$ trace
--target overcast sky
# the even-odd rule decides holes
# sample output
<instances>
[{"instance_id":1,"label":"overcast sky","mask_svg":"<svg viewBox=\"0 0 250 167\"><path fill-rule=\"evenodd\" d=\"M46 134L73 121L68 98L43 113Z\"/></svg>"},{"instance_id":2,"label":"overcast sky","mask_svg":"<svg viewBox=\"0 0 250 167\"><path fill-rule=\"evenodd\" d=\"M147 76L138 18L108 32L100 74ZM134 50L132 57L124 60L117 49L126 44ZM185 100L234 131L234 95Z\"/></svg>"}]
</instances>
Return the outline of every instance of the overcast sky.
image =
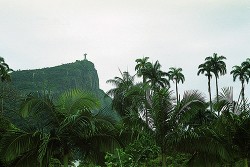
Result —
<instances>
[{"instance_id":1,"label":"overcast sky","mask_svg":"<svg viewBox=\"0 0 250 167\"><path fill-rule=\"evenodd\" d=\"M83 59L85 51L88 55L87 59L94 63L99 75L100 83L100 88L107 92L112 86L105 83L107 80L119 75L118 67L123 71L128 71L134 74L135 59L148 56L152 62L159 60L164 71L168 71L169 67L181 67L186 78L185 84L180 85L181 93L185 90L198 89L207 94L207 79L203 76L197 76L197 66L204 62L205 57L212 56L214 52L227 57L227 68L229 74L233 65L238 65L248 57L250 57L250 0L41 0L0 0L0 54L14 70L33 69L49 67L72 62ZM228 74L219 80L220 87L233 86L237 96L240 89L240 82L233 83L232 77ZM246 94L249 98L250 90L250 85L246 86ZM213 95L216 92L212 87ZM212 85L216 82L212 79Z\"/></svg>"}]
</instances>

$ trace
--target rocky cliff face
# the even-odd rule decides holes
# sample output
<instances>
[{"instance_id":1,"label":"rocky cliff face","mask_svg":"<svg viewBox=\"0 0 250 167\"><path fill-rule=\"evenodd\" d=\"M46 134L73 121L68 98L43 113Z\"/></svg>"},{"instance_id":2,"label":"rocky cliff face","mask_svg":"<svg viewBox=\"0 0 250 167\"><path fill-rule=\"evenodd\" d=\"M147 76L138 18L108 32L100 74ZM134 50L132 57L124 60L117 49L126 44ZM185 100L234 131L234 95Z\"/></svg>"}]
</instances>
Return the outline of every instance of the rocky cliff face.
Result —
<instances>
[{"instance_id":1,"label":"rocky cliff face","mask_svg":"<svg viewBox=\"0 0 250 167\"><path fill-rule=\"evenodd\" d=\"M50 91L52 94L57 95L61 93L66 90L76 88L85 90L94 94L103 101L105 94L102 90L99 89L99 80L98 75L93 63L85 59L86 60L77 61L73 63L65 64L49 68L38 69L34 70L28 70L16 71L12 73L12 80L11 85L15 88L19 90L23 94L27 94L31 92L44 91Z\"/></svg>"}]
</instances>

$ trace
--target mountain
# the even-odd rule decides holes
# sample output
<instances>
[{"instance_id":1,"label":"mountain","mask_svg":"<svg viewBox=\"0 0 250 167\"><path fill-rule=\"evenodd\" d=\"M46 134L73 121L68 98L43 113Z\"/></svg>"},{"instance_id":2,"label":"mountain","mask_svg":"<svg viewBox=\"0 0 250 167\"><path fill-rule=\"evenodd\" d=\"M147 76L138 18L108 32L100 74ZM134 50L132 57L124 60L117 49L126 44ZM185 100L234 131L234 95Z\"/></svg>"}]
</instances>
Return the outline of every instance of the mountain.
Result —
<instances>
[{"instance_id":1,"label":"mountain","mask_svg":"<svg viewBox=\"0 0 250 167\"><path fill-rule=\"evenodd\" d=\"M111 104L111 98L107 97L103 90L99 89L99 80L98 75L93 63L89 61L85 58L84 60L78 60L74 63L70 63L48 68L37 69L31 70L23 70L15 71L11 74L12 80L11 84L14 88L18 90L23 94L27 94L33 92L49 91L55 96L56 96L63 92L67 90L76 88L85 90L94 94L101 100L102 104Z\"/></svg>"}]
</instances>

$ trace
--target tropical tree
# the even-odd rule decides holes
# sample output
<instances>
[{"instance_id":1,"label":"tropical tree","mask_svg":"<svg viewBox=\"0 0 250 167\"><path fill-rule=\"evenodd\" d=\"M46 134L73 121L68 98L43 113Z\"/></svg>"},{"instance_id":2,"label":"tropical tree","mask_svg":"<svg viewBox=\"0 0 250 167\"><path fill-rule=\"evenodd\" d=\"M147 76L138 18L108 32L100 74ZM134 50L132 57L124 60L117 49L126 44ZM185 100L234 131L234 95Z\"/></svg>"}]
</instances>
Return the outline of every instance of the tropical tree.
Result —
<instances>
[{"instance_id":1,"label":"tropical tree","mask_svg":"<svg viewBox=\"0 0 250 167\"><path fill-rule=\"evenodd\" d=\"M198 71L197 75L204 74L208 79L208 89L209 97L210 109L212 112L212 105L211 90L211 85L212 71L212 67L211 69L212 65L211 62L207 61L205 61L205 63L199 65L198 67Z\"/></svg>"},{"instance_id":2,"label":"tropical tree","mask_svg":"<svg viewBox=\"0 0 250 167\"><path fill-rule=\"evenodd\" d=\"M234 125L234 130L232 136L233 141L232 143L236 146L238 155L238 156L242 162L243 160L244 167L248 167L248 162L250 159L250 152L249 154L250 146L250 133L248 129L249 129L250 125L250 119L249 114L244 113L240 115L234 115L235 119L234 120L235 124Z\"/></svg>"},{"instance_id":3,"label":"tropical tree","mask_svg":"<svg viewBox=\"0 0 250 167\"><path fill-rule=\"evenodd\" d=\"M168 77L168 73L165 72L161 70L161 66L158 60L153 64L148 64L146 69L142 71L146 79L146 83L148 83L151 87L153 90L166 87L169 87L170 85Z\"/></svg>"},{"instance_id":4,"label":"tropical tree","mask_svg":"<svg viewBox=\"0 0 250 167\"><path fill-rule=\"evenodd\" d=\"M222 92L219 95L219 103L215 103L215 109L220 111L222 113L219 118L215 116L211 119L207 121L204 121L199 124L200 121L195 121L200 118L196 115L200 112L187 112L181 115L181 121L183 127L170 135L170 142L173 146L176 151L191 154L192 156L188 163L189 166L217 166L222 164L231 166L237 162L237 163L241 161L245 164L239 166L247 166L247 161L249 157L249 139L250 137L247 128L249 125L249 107L247 111L241 110L242 107L237 102L233 101L233 95L232 88L223 88ZM204 112L206 109L206 105L203 108ZM191 143L192 147L189 147Z\"/></svg>"},{"instance_id":5,"label":"tropical tree","mask_svg":"<svg viewBox=\"0 0 250 167\"><path fill-rule=\"evenodd\" d=\"M4 81L10 81L10 75L9 75L13 70L8 67L10 66L6 63L5 62L4 58L2 57L0 57L0 74L2 83Z\"/></svg>"},{"instance_id":6,"label":"tropical tree","mask_svg":"<svg viewBox=\"0 0 250 167\"><path fill-rule=\"evenodd\" d=\"M145 75L144 75L147 70L149 70L150 67L151 69L152 64L149 62L148 61L149 57L144 57L141 59L136 59L136 63L137 63L135 67L135 69L137 72L137 76L140 77L142 76L143 78L143 84L147 84L146 82L146 78L147 79ZM149 124L148 119L148 113L147 109L149 104L148 104L147 100L144 100L143 106L144 105L145 105L144 109L144 113L146 121L147 126ZM149 91L149 87L146 91L145 89L145 99L147 99L149 95L150 89ZM145 86L146 89L146 85Z\"/></svg>"},{"instance_id":7,"label":"tropical tree","mask_svg":"<svg viewBox=\"0 0 250 167\"><path fill-rule=\"evenodd\" d=\"M233 70L229 73L232 74L233 74L233 81L235 81L238 77L241 83L241 94L243 103L244 111L245 109L245 93L244 93L245 91L244 84L249 82L249 73L248 68L244 68L246 67L242 64L241 66L233 66Z\"/></svg>"},{"instance_id":8,"label":"tropical tree","mask_svg":"<svg viewBox=\"0 0 250 167\"><path fill-rule=\"evenodd\" d=\"M122 138L127 139L127 141L131 141L134 137L139 135L142 132L147 129L148 129L148 122L148 117L146 114L146 125L143 120L145 117L145 113L147 114L147 108L145 108L146 104L146 99L145 95L148 88L147 84L140 83L136 84L134 84L134 77L129 74L128 72L124 72L123 74L122 72L122 77L116 77L113 79L107 81L107 83L112 83L115 87L107 92L112 98L113 96L112 105L114 110L120 114L123 121L124 125L125 126L121 127L123 133L121 133ZM130 136L130 139L129 139L125 136ZM126 141L124 145L129 144Z\"/></svg>"},{"instance_id":9,"label":"tropical tree","mask_svg":"<svg viewBox=\"0 0 250 167\"><path fill-rule=\"evenodd\" d=\"M7 81L7 82L11 81L11 79L10 74L13 70L8 67L10 66L6 63L5 62L4 58L2 57L0 57L0 74L1 80L2 82ZM3 113L4 107L3 109L4 101L4 88L5 88L4 84L0 84L2 85L2 90L1 105L1 110Z\"/></svg>"},{"instance_id":10,"label":"tropical tree","mask_svg":"<svg viewBox=\"0 0 250 167\"><path fill-rule=\"evenodd\" d=\"M248 74L248 75L250 79L250 58L247 58L244 62L243 61L241 65L244 67Z\"/></svg>"},{"instance_id":11,"label":"tropical tree","mask_svg":"<svg viewBox=\"0 0 250 167\"><path fill-rule=\"evenodd\" d=\"M15 128L6 132L1 142L1 153L3 162L12 166L23 166L27 167L31 166L48 166L52 158L58 159L67 167L75 152L81 153L85 158L90 157L93 159L104 161L104 154L107 150L106 149L114 147L116 142L115 136L114 138L115 125L119 119L116 113L104 110L91 110L93 109L97 109L98 103L94 97L78 90L74 90L69 92L64 93L60 98L57 105L55 105L48 96L42 97L31 96L26 99L22 106L20 116L16 115L14 118L18 120L13 121Z\"/></svg>"},{"instance_id":12,"label":"tropical tree","mask_svg":"<svg viewBox=\"0 0 250 167\"><path fill-rule=\"evenodd\" d=\"M197 110L204 105L205 101L203 96L198 92L197 91L185 92L182 100L176 105L175 106L174 99L172 96L172 91L169 90L169 88L162 88L154 92L152 99L151 107L149 111L150 111L150 115L152 120L152 128L154 129L155 133L155 137L156 143L160 148L162 159L162 166L165 167L166 165L166 157L171 151L172 145L168 142L170 139L171 134L176 131L180 127L178 126L183 125L182 120L180 119L182 114L185 113L191 112L192 113L196 110Z\"/></svg>"},{"instance_id":13,"label":"tropical tree","mask_svg":"<svg viewBox=\"0 0 250 167\"><path fill-rule=\"evenodd\" d=\"M226 57L222 56L217 56L217 53L214 53L212 58L212 56L210 57L206 57L205 60L210 62L211 64L211 70L215 77L216 85L216 91L217 103L219 100L218 95L219 97L218 84L218 79L220 75L225 75L227 71L226 69L226 65L224 61L222 60L226 60ZM218 114L219 116L219 113Z\"/></svg>"},{"instance_id":14,"label":"tropical tree","mask_svg":"<svg viewBox=\"0 0 250 167\"><path fill-rule=\"evenodd\" d=\"M172 127L172 125L170 123L169 118L172 111L173 113L173 100L171 96L172 92L168 89L166 88L162 88L162 89L155 91L154 94L152 98L152 102L151 115L153 122L153 127L155 130L155 136L156 142L157 144L160 148L162 159L162 166L165 167L166 167L166 159L167 149L165 143L165 135L166 135L171 131Z\"/></svg>"},{"instance_id":15,"label":"tropical tree","mask_svg":"<svg viewBox=\"0 0 250 167\"><path fill-rule=\"evenodd\" d=\"M136 63L137 63L135 67L135 69L137 72L138 77L141 77L142 75L143 79L143 83L147 82L146 81L146 77L144 75L144 71L147 70L148 66L149 68L151 63L148 62L149 57L144 57L141 59L136 59Z\"/></svg>"},{"instance_id":16,"label":"tropical tree","mask_svg":"<svg viewBox=\"0 0 250 167\"><path fill-rule=\"evenodd\" d=\"M212 166L217 166L223 164L231 163L234 162L233 156L232 153L233 152L228 138L224 137L222 133L211 125L203 125L195 128L191 128L184 131L182 130L176 132L172 134L171 139L172 139L171 143L176 151L180 152L181 153L186 153L191 154L191 158L188 162L188 166L196 167L203 166L207 167Z\"/></svg>"},{"instance_id":17,"label":"tropical tree","mask_svg":"<svg viewBox=\"0 0 250 167\"><path fill-rule=\"evenodd\" d=\"M179 82L182 82L182 84L185 80L185 78L183 74L182 73L182 68L176 68L172 67L168 69L170 70L168 73L171 81L172 80L174 83L175 81L176 91L176 95L177 103L179 102L178 87Z\"/></svg>"},{"instance_id":18,"label":"tropical tree","mask_svg":"<svg viewBox=\"0 0 250 167\"><path fill-rule=\"evenodd\" d=\"M243 65L246 69L247 67L247 70L250 70L250 58L247 58L243 63L242 61L242 67Z\"/></svg>"},{"instance_id":19,"label":"tropical tree","mask_svg":"<svg viewBox=\"0 0 250 167\"><path fill-rule=\"evenodd\" d=\"M126 116L128 111L127 108L127 107L132 105L132 99L126 97L126 93L134 86L134 76L132 76L128 73L130 72L123 72L123 74L120 70L121 76L122 77L116 77L113 79L107 80L107 83L113 84L115 87L106 93L112 97L113 97L112 105L115 110L116 111L122 116Z\"/></svg>"}]
</instances>

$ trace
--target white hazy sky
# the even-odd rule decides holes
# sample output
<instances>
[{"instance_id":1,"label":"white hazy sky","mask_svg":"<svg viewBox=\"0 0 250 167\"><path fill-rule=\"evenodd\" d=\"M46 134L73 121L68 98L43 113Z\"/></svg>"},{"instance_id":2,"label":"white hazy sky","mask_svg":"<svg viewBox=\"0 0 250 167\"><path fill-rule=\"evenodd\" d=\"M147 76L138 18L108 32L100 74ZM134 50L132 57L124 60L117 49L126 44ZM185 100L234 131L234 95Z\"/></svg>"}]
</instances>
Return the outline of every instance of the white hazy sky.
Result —
<instances>
[{"instance_id":1,"label":"white hazy sky","mask_svg":"<svg viewBox=\"0 0 250 167\"><path fill-rule=\"evenodd\" d=\"M15 70L34 69L53 66L72 62L83 59L83 53L88 53L88 59L94 63L99 75L101 89L107 91L113 86L106 84L107 80L119 75L118 67L123 71L128 71L134 74L135 59L145 56L150 57L150 61L159 60L164 71L168 71L169 67L182 67L186 78L185 84L180 85L181 93L185 90L198 89L207 94L207 80L204 75L197 77L197 66L203 62L205 57L210 56L215 52L227 57L227 69L230 73L233 65L238 65L248 57L250 57L250 0L0 0L0 56L4 57L6 62ZM240 89L240 82L233 83L232 77L228 74L219 80L220 87L233 86L237 96ZM248 84L246 94L249 98L250 88ZM216 94L213 85L213 94Z\"/></svg>"}]
</instances>

